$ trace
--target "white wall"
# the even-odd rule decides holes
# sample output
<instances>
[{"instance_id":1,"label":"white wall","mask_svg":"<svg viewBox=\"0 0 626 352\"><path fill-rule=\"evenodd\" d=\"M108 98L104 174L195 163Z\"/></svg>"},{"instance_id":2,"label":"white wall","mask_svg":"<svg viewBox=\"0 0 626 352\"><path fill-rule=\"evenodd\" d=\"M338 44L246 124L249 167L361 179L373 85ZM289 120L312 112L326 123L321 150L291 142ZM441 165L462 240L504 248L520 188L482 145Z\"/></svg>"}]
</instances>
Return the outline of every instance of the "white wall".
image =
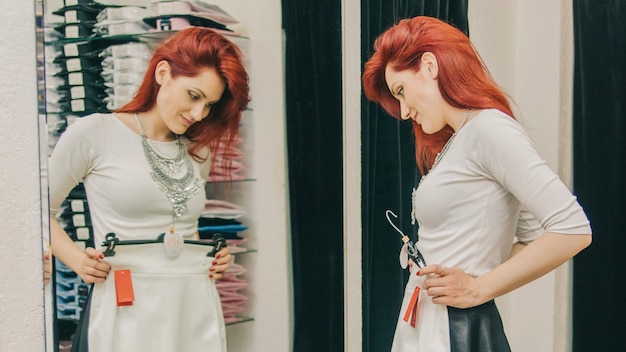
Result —
<instances>
[{"instance_id":1,"label":"white wall","mask_svg":"<svg viewBox=\"0 0 626 352\"><path fill-rule=\"evenodd\" d=\"M342 67L343 121L343 148L344 154L343 169L344 230L344 331L345 335L344 344L344 351L360 351L362 344L362 272L361 261L362 239L361 194L361 75L360 0L342 0L342 7Z\"/></svg>"},{"instance_id":2,"label":"white wall","mask_svg":"<svg viewBox=\"0 0 626 352\"><path fill-rule=\"evenodd\" d=\"M0 12L3 16L0 32L0 76L2 80L0 87L0 158L0 181L2 196L0 204L0 221L2 225L0 241L0 351L21 352L44 351L44 327L41 252L41 219L39 177L39 157L36 72L35 67L35 28L34 1L1 1Z\"/></svg>"},{"instance_id":3,"label":"white wall","mask_svg":"<svg viewBox=\"0 0 626 352\"><path fill-rule=\"evenodd\" d=\"M470 36L496 80L513 98L517 104L520 119L525 125L539 152L554 171L559 173L568 185L571 179L571 131L572 29L571 4L561 0L503 0L470 1ZM548 275L497 300L502 311L504 323L513 351L570 351L571 319L570 267L568 263Z\"/></svg>"}]
</instances>

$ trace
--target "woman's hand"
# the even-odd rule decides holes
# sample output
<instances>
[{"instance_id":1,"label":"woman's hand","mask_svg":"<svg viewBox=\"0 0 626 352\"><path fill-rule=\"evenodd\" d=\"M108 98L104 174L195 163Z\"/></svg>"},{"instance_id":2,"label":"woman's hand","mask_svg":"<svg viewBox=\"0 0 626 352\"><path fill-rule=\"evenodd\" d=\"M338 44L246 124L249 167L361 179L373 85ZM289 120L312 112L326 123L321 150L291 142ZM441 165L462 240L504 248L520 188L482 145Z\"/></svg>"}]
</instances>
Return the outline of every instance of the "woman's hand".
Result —
<instances>
[{"instance_id":1,"label":"woman's hand","mask_svg":"<svg viewBox=\"0 0 626 352\"><path fill-rule=\"evenodd\" d=\"M475 278L467 274L462 269L445 267L439 264L432 264L419 269L417 274L420 276L428 275L422 286L432 298L432 303L439 304L460 308L468 308L476 306L486 302L482 300L479 293L480 291Z\"/></svg>"},{"instance_id":2,"label":"woman's hand","mask_svg":"<svg viewBox=\"0 0 626 352\"><path fill-rule=\"evenodd\" d=\"M85 256L79 269L76 272L87 284L104 282L111 268L109 264L103 261L105 255L91 247L85 249Z\"/></svg>"},{"instance_id":3,"label":"woman's hand","mask_svg":"<svg viewBox=\"0 0 626 352\"><path fill-rule=\"evenodd\" d=\"M224 275L225 271L229 268L229 263L232 259L229 248L228 247L224 247L215 255L215 259L212 263L212 265L209 269L209 277L213 279L217 280L221 279Z\"/></svg>"},{"instance_id":4,"label":"woman's hand","mask_svg":"<svg viewBox=\"0 0 626 352\"><path fill-rule=\"evenodd\" d=\"M45 251L43 258L44 274L44 284L48 284L50 282L52 273L52 268L51 255L49 251Z\"/></svg>"}]
</instances>

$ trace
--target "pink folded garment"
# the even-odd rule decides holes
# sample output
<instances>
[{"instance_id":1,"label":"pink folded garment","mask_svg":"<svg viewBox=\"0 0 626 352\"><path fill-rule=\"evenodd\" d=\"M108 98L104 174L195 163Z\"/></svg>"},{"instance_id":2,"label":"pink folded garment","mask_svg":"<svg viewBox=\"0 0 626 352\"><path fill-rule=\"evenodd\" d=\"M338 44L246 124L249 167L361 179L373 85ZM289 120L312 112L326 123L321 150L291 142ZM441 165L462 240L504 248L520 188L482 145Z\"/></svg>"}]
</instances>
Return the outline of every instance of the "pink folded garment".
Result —
<instances>
[{"instance_id":1,"label":"pink folded garment","mask_svg":"<svg viewBox=\"0 0 626 352\"><path fill-rule=\"evenodd\" d=\"M235 160L231 160L228 164L224 163L224 159L221 157L217 157L212 160L211 165L211 169L210 174L225 175L234 172L240 172L245 169L244 165L240 162Z\"/></svg>"},{"instance_id":2,"label":"pink folded garment","mask_svg":"<svg viewBox=\"0 0 626 352\"><path fill-rule=\"evenodd\" d=\"M242 207L230 202L224 200L214 199L207 199L203 210L200 217L211 218L232 219L236 219L241 217L245 215L246 211Z\"/></svg>"},{"instance_id":3,"label":"pink folded garment","mask_svg":"<svg viewBox=\"0 0 626 352\"><path fill-rule=\"evenodd\" d=\"M218 280L218 282L216 282L216 286L218 290L218 291L231 292L246 288L248 285L248 283L243 281L241 282L226 282L223 280Z\"/></svg>"},{"instance_id":4,"label":"pink folded garment","mask_svg":"<svg viewBox=\"0 0 626 352\"><path fill-rule=\"evenodd\" d=\"M151 4L149 8L150 12L154 15L176 14L191 13L192 11L190 2L186 1L168 1L166 2L158 2Z\"/></svg>"},{"instance_id":5,"label":"pink folded garment","mask_svg":"<svg viewBox=\"0 0 626 352\"><path fill-rule=\"evenodd\" d=\"M228 157L232 159L239 159L243 157L244 153L238 148L234 146L227 147L222 145L212 151L212 154L216 156L224 156Z\"/></svg>"},{"instance_id":6,"label":"pink folded garment","mask_svg":"<svg viewBox=\"0 0 626 352\"><path fill-rule=\"evenodd\" d=\"M237 136L233 138L232 145L236 145L241 143L243 142L243 138L241 136ZM225 146L226 144L226 138L224 138L218 142L217 149L218 149Z\"/></svg>"},{"instance_id":7,"label":"pink folded garment","mask_svg":"<svg viewBox=\"0 0 626 352\"><path fill-rule=\"evenodd\" d=\"M241 253L245 252L249 249L245 247L240 246L245 243L247 239L243 238L241 239L227 239L226 241L231 253Z\"/></svg>"},{"instance_id":8,"label":"pink folded garment","mask_svg":"<svg viewBox=\"0 0 626 352\"><path fill-rule=\"evenodd\" d=\"M236 314L243 312L245 309L245 307L239 305L223 304L222 307L223 314L225 317L228 316L232 317L236 316Z\"/></svg>"},{"instance_id":9,"label":"pink folded garment","mask_svg":"<svg viewBox=\"0 0 626 352\"><path fill-rule=\"evenodd\" d=\"M235 174L232 174L228 176L224 175L220 175L210 176L207 179L208 182L220 182L237 181L241 181L247 179L243 176Z\"/></svg>"},{"instance_id":10,"label":"pink folded garment","mask_svg":"<svg viewBox=\"0 0 626 352\"><path fill-rule=\"evenodd\" d=\"M223 283L227 282L230 283L246 283L246 281L238 277L230 275L226 275L218 282Z\"/></svg>"},{"instance_id":11,"label":"pink folded garment","mask_svg":"<svg viewBox=\"0 0 626 352\"><path fill-rule=\"evenodd\" d=\"M231 254L243 253L247 251L248 249L244 247L242 247L235 245L228 245Z\"/></svg>"},{"instance_id":12,"label":"pink folded garment","mask_svg":"<svg viewBox=\"0 0 626 352\"><path fill-rule=\"evenodd\" d=\"M240 239L227 239L226 241L228 246L236 246L241 245L247 242L247 240L246 238L242 238Z\"/></svg>"},{"instance_id":13,"label":"pink folded garment","mask_svg":"<svg viewBox=\"0 0 626 352\"><path fill-rule=\"evenodd\" d=\"M225 274L227 275L231 275L235 276L243 274L248 270L243 266L239 264L230 262L229 267L226 271Z\"/></svg>"},{"instance_id":14,"label":"pink folded garment","mask_svg":"<svg viewBox=\"0 0 626 352\"><path fill-rule=\"evenodd\" d=\"M244 307L243 305L239 303L223 302L222 305L223 309L224 307L234 311L236 310L238 312L243 311Z\"/></svg>"},{"instance_id":15,"label":"pink folded garment","mask_svg":"<svg viewBox=\"0 0 626 352\"><path fill-rule=\"evenodd\" d=\"M156 16L165 15L192 15L203 18L209 19L222 24L236 24L238 21L216 5L206 3L199 1L168 1L164 2L158 2L151 4L149 8L150 12Z\"/></svg>"},{"instance_id":16,"label":"pink folded garment","mask_svg":"<svg viewBox=\"0 0 626 352\"><path fill-rule=\"evenodd\" d=\"M233 324L244 320L244 318L238 317L230 317L232 316L227 317L225 316L224 318L225 324Z\"/></svg>"},{"instance_id":17,"label":"pink folded garment","mask_svg":"<svg viewBox=\"0 0 626 352\"><path fill-rule=\"evenodd\" d=\"M210 172L208 177L213 178L220 177L224 178L229 176L238 177L243 177L244 168L243 166L234 168L223 167L222 165L215 165L211 168L211 172Z\"/></svg>"},{"instance_id":18,"label":"pink folded garment","mask_svg":"<svg viewBox=\"0 0 626 352\"><path fill-rule=\"evenodd\" d=\"M220 296L220 299L222 303L226 302L230 304L238 304L246 302L249 299L246 295L234 292L222 292L218 291Z\"/></svg>"}]
</instances>

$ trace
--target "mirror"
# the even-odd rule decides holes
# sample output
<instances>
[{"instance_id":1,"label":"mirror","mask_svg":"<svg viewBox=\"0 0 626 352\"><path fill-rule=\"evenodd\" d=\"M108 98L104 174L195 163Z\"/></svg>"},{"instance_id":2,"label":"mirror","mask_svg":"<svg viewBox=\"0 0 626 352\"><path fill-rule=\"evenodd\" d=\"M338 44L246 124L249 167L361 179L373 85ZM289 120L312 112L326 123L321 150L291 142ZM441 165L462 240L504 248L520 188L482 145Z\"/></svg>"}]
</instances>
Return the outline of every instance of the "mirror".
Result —
<instances>
[{"instance_id":1,"label":"mirror","mask_svg":"<svg viewBox=\"0 0 626 352\"><path fill-rule=\"evenodd\" d=\"M229 307L227 334L229 349L245 351L252 345L266 346L270 350L287 350L290 337L289 304L288 253L275 253L274 246L287 247L287 215L284 177L279 169L286 162L280 151L284 148L282 136L284 114L282 96L282 81L276 78L282 71L282 58L274 55L282 49L280 23L275 21L276 14L281 12L274 1L255 1L244 8L243 4L222 0L210 1L241 22L232 25L234 30L240 31L241 37L229 36L243 51L246 65L262 67L266 70L249 70L251 90L254 101L244 113L239 135L245 142L240 146L244 156L244 178L233 182L230 197L231 203L245 207L246 215L240 219L250 228L243 232L246 242L237 247L234 262L246 277L245 287L238 291ZM110 109L122 103L109 98L104 105L82 96L94 92L89 83L95 79L90 60L58 60L58 52L81 50L78 44L84 41L85 27L66 25L66 13L55 13L59 9L77 0L37 0L37 5L42 7L42 28L39 47L42 96L41 118L47 134L42 134L42 155L47 157L64 129L88 110ZM62 283L55 281L51 286L57 294L47 298L47 313L52 317L47 329L48 351L63 351L80 315L80 306L85 300L86 287L78 281L71 282L76 276L55 260L55 278L70 279ZM85 224L89 224L88 205L81 197L81 189L75 189L63 206L72 212L61 215L76 239L82 240L82 246L88 246L91 233ZM88 39L83 42L96 45L129 42L146 44L150 47L166 37L161 33L135 34L116 33L110 42ZM261 44L255 52L254 64L247 53L253 43L246 35L253 31ZM134 4L147 5L149 0L102 0L103 3L129 6ZM205 190L213 191L222 196L224 183L214 180L215 187L210 186ZM85 84L68 84L63 95L54 87L74 79ZM278 137L260 145L258 135L277 135ZM253 123L252 115L264 116L264 124L260 126ZM252 14L265 14L249 22L244 21ZM258 267L278 267L271 272L254 269ZM70 15L72 22L78 20L81 15L79 11ZM265 155L262 163L255 163L254 155ZM272 194L272 207L267 207L264 201ZM257 297L263 299L264 305L255 304ZM260 286L260 282L273 284L269 287ZM46 179L42 177L42 188L46 188ZM81 70L82 76L70 75ZM115 31L120 28L110 27L107 31ZM73 39L61 38L60 34ZM255 236L263 232L263 237ZM73 89L80 85L85 87Z\"/></svg>"},{"instance_id":2,"label":"mirror","mask_svg":"<svg viewBox=\"0 0 626 352\"><path fill-rule=\"evenodd\" d=\"M52 269L51 261L49 255L49 245L50 241L48 216L49 210L47 199L48 199L47 161L49 152L47 133L47 115L45 109L46 96L45 95L45 60L44 37L44 7L43 0L35 0L36 44L38 95L38 100L39 144L40 167L41 173L41 185L40 189L42 202L41 201L42 225L42 248L44 252L44 267L48 270ZM44 299L45 345L46 351L58 351L54 346L54 293L52 289L52 285L48 278L44 284Z\"/></svg>"}]
</instances>

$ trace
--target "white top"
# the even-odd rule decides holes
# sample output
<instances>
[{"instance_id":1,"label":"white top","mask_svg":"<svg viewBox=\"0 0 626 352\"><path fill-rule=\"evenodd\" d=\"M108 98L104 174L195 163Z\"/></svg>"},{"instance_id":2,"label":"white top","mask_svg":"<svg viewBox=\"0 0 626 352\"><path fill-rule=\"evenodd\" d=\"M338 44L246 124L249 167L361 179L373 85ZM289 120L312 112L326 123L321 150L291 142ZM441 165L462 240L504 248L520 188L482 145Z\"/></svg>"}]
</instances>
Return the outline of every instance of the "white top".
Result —
<instances>
[{"instance_id":1,"label":"white top","mask_svg":"<svg viewBox=\"0 0 626 352\"><path fill-rule=\"evenodd\" d=\"M546 231L562 234L591 234L590 224L577 199L540 157L520 123L498 110L490 109L481 111L460 130L437 166L425 177L413 194L413 206L419 226L417 245L427 263L460 268L470 275L479 276L491 270L509 257L512 245L515 241L530 242ZM409 277L394 339L393 351L449 351L449 330L446 306L434 305L423 289L420 293L418 322L415 329L402 320L415 286L422 282L414 273L419 269L413 266L413 271Z\"/></svg>"},{"instance_id":2,"label":"white top","mask_svg":"<svg viewBox=\"0 0 626 352\"><path fill-rule=\"evenodd\" d=\"M113 114L92 114L78 119L66 129L57 143L49 161L49 182L50 210L53 215L57 213L61 204L68 194L80 181L84 182L93 228L95 245L98 249L106 233L113 232L122 240L135 239L154 239L160 234L168 231L172 223L173 213L172 204L150 175L151 170L143 150L141 136L129 128ZM176 219L176 231L187 238L194 235L197 229L197 220L204 206L206 195L203 186L187 203L188 211ZM178 148L176 141L162 142L149 140L155 149L165 156L172 157L177 154ZM192 159L195 175L205 182L209 173L210 161L207 157L207 161L201 164ZM185 145L189 142L183 138ZM184 174L184 166L180 172Z\"/></svg>"},{"instance_id":3,"label":"white top","mask_svg":"<svg viewBox=\"0 0 626 352\"><path fill-rule=\"evenodd\" d=\"M418 245L428 264L435 263L462 269L471 275L482 275L508 259L513 241L530 242L545 231L563 234L591 234L591 229L587 218L576 198L534 149L531 141L519 123L499 110L492 109L482 111L467 123L457 134L449 149L435 168L424 179L413 195L415 212L419 224Z\"/></svg>"}]
</instances>

